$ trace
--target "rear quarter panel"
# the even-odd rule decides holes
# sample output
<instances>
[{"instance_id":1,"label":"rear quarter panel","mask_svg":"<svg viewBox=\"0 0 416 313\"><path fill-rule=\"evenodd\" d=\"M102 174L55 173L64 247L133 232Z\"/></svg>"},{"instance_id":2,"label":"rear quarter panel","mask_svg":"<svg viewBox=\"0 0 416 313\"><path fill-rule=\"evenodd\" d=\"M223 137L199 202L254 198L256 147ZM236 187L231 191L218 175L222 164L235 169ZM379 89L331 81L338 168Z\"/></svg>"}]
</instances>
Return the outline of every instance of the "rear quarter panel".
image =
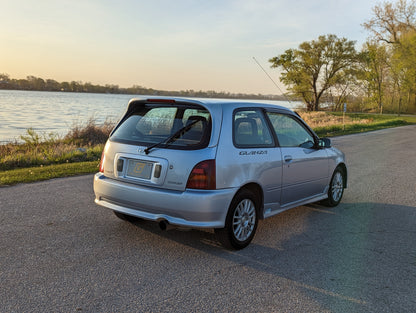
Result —
<instances>
[{"instance_id":1,"label":"rear quarter panel","mask_svg":"<svg viewBox=\"0 0 416 313\"><path fill-rule=\"evenodd\" d=\"M217 173L217 188L239 188L245 185L252 183L259 185L263 191L264 203L273 208L278 208L280 205L282 170L282 158L280 148L276 147L270 148L238 148L234 146L232 137L233 117L234 106L226 106L223 111L223 126L218 146L216 159Z\"/></svg>"}]
</instances>

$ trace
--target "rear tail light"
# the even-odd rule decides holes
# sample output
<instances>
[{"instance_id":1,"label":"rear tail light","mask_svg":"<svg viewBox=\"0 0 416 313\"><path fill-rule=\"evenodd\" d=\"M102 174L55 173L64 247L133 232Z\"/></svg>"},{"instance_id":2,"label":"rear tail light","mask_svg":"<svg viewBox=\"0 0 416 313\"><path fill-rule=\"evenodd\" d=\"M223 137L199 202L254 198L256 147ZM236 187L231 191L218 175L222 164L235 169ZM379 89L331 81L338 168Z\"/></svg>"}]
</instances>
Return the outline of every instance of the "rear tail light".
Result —
<instances>
[{"instance_id":1,"label":"rear tail light","mask_svg":"<svg viewBox=\"0 0 416 313\"><path fill-rule=\"evenodd\" d=\"M187 186L185 187L192 189L199 189L212 190L216 189L216 169L215 160L206 160L197 164L193 169L188 179Z\"/></svg>"},{"instance_id":2,"label":"rear tail light","mask_svg":"<svg viewBox=\"0 0 416 313\"><path fill-rule=\"evenodd\" d=\"M104 150L106 149L104 149L101 156L101 159L99 167L99 172L104 173L104 163L105 159Z\"/></svg>"}]
</instances>

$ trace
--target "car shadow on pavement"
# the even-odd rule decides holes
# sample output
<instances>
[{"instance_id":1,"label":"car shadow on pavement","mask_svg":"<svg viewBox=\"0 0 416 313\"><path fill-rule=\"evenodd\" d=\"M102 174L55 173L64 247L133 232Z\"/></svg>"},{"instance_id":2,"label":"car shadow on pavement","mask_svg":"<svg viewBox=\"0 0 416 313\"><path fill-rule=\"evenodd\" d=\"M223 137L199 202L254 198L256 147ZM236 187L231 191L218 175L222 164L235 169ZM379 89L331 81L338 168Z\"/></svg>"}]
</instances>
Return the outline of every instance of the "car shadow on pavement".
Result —
<instances>
[{"instance_id":1,"label":"car shadow on pavement","mask_svg":"<svg viewBox=\"0 0 416 313\"><path fill-rule=\"evenodd\" d=\"M314 204L295 208L260 222L253 242L243 250L235 251L225 250L216 240L215 234L211 231L179 228L166 231L161 231L156 223L145 221L135 222L136 226L164 239L192 249L196 249L265 275L279 281L282 286L289 285L294 286L306 296L325 304L330 303L339 310L351 312L384 312L390 303L397 303L399 297L403 311L416 308L416 304L408 301L415 296L413 287L416 282L415 276L406 274L414 271L416 264L416 249L414 244L416 224L416 207L378 203L343 203L333 209Z\"/></svg>"}]
</instances>

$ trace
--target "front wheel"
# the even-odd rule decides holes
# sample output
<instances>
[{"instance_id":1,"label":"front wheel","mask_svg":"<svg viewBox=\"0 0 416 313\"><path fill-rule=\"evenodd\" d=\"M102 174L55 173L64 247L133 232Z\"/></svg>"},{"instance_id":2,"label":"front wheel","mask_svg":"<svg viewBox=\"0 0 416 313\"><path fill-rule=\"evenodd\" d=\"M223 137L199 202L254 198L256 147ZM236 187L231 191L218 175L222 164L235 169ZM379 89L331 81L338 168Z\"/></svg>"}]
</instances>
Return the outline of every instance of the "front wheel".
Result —
<instances>
[{"instance_id":1,"label":"front wheel","mask_svg":"<svg viewBox=\"0 0 416 313\"><path fill-rule=\"evenodd\" d=\"M246 190L237 194L230 206L226 220L225 227L220 229L215 229L215 231L217 238L225 247L233 249L241 249L247 246L254 237L258 223L257 211L258 205L258 201L255 195L250 191Z\"/></svg>"},{"instance_id":2,"label":"front wheel","mask_svg":"<svg viewBox=\"0 0 416 313\"><path fill-rule=\"evenodd\" d=\"M331 180L328 192L328 197L324 202L324 204L328 206L333 207L339 204L342 198L345 186L344 181L344 173L342 169L341 168L337 168L334 172Z\"/></svg>"}]
</instances>

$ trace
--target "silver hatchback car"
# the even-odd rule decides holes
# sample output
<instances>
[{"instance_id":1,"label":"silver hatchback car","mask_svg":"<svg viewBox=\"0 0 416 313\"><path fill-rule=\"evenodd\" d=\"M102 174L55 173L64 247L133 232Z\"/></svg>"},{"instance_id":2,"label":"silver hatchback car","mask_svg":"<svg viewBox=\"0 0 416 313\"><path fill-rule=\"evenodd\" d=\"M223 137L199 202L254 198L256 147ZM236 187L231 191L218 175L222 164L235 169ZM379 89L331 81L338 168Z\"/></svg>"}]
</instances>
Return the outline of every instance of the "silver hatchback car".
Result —
<instances>
[{"instance_id":1,"label":"silver hatchback car","mask_svg":"<svg viewBox=\"0 0 416 313\"><path fill-rule=\"evenodd\" d=\"M332 207L340 202L347 183L347 170L343 153L331 146L329 138L320 139L297 114L286 108L275 105L240 101L198 100L153 97L144 99L134 99L129 102L126 112L111 134L104 149L99 171L94 179L95 202L114 211L117 217L129 221L139 218L155 221L164 229L168 224L196 228L214 228L218 240L227 248L240 249L246 247L254 237L259 220L269 217L291 208L313 202L322 201Z\"/></svg>"}]
</instances>

